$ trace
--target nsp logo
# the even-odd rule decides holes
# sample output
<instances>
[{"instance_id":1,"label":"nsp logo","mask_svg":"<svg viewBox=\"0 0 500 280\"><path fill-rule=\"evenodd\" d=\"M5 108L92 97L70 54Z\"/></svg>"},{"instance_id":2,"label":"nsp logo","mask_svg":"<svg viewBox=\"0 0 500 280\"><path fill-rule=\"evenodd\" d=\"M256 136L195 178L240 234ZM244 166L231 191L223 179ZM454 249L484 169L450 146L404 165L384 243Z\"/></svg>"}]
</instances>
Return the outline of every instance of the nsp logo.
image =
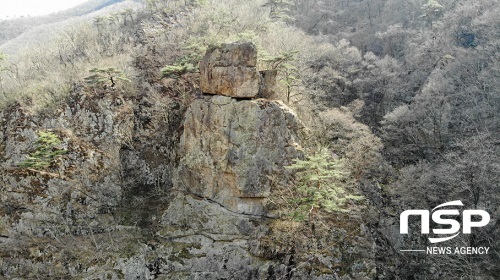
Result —
<instances>
[{"instance_id":1,"label":"nsp logo","mask_svg":"<svg viewBox=\"0 0 500 280\"><path fill-rule=\"evenodd\" d=\"M438 228L432 230L434 234L441 235L455 234L451 236L433 238L429 238L430 243L437 243L449 240L459 235L461 225L457 220L453 219L442 218L442 216L459 216L460 214L459 210L453 209L446 209L436 210L440 208L450 206L464 206L460 200L456 200L438 205L432 211L432 220L436 223L442 225L449 225L449 228ZM463 234L471 234L472 227L482 227L488 224L490 220L490 214L483 210L464 210L462 214L462 218ZM430 234L430 212L427 210L407 210L400 214L400 234L408 234L408 219L410 215L421 216L421 234ZM472 216L480 217L479 220L472 221Z\"/></svg>"}]
</instances>

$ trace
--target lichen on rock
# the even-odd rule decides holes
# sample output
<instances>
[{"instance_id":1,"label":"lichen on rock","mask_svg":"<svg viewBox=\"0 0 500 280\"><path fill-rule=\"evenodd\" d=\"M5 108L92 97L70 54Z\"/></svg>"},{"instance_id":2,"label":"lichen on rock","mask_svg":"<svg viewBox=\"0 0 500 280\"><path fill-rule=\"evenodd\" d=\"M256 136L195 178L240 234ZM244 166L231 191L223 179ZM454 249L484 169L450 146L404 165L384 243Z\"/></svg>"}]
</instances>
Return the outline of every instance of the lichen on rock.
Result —
<instances>
[{"instance_id":1,"label":"lichen on rock","mask_svg":"<svg viewBox=\"0 0 500 280\"><path fill-rule=\"evenodd\" d=\"M261 204L262 199L269 196L271 183L270 177L274 174L286 172L284 166L289 164L301 154L300 139L303 127L293 111L281 102L261 99L255 100L238 100L228 97L218 96L196 100L192 103L186 114L184 125L185 130L181 138L180 147L182 156L178 170L178 183L189 192L211 199L237 212L251 214L262 214L264 210Z\"/></svg>"},{"instance_id":2,"label":"lichen on rock","mask_svg":"<svg viewBox=\"0 0 500 280\"><path fill-rule=\"evenodd\" d=\"M257 51L255 45L249 42L242 43L223 44L221 47L214 46L209 48L200 64L201 82L201 89L203 93L223 95L238 98L255 98L259 92L259 84L260 78L256 68L257 62Z\"/></svg>"}]
</instances>

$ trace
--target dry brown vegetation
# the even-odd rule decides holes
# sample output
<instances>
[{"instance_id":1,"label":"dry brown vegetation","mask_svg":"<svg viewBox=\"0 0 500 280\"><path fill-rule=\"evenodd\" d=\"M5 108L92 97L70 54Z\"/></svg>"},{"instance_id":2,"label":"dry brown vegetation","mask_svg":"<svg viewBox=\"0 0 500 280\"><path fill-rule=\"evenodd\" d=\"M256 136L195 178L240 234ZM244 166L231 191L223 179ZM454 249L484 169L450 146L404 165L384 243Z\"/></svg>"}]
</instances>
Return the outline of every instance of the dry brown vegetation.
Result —
<instances>
[{"instance_id":1,"label":"dry brown vegetation","mask_svg":"<svg viewBox=\"0 0 500 280\"><path fill-rule=\"evenodd\" d=\"M317 143L328 146L334 155L344 159L352 177L347 185L354 188L362 188L369 201L367 221L378 241L378 275L381 279L396 276L405 279L432 279L440 278L492 279L499 273L498 250L482 259L425 258L397 255L384 226L397 224L397 214L408 207L425 209L458 198L470 207L488 210L496 224L499 210L500 153L499 149L500 65L499 44L500 4L494 0L452 0L432 1L368 0L348 1L344 0L242 1L235 0L175 1L148 0L144 2L144 9L133 13L100 18L73 26L62 32L48 44L28 46L19 56L0 59L0 108L4 109L17 102L32 113L54 112L72 94L85 94L91 97L119 93L137 101L146 96L160 114L167 107L165 99L181 100L186 105L199 93L196 72L173 78L162 78L162 67L196 57L209 45L240 40L251 40L259 47L259 68L273 67L268 62L284 53L295 53L294 60L287 61L297 78L288 88L286 73L282 71L279 78L282 82L278 99L287 100L287 91L291 91L289 106L294 107L311 130L310 143L312 147ZM84 83L90 69L112 67L122 71L131 83L118 83L114 89ZM457 243L475 246L498 245L498 229L491 225L472 236L465 236ZM276 226L276 230L287 231L312 230L303 224L288 221ZM454 266L436 276L435 270L448 264ZM422 240L408 238L405 244L422 244ZM278 190L283 197L290 196L289 190ZM333 224L341 226L342 222L337 219Z\"/></svg>"}]
</instances>

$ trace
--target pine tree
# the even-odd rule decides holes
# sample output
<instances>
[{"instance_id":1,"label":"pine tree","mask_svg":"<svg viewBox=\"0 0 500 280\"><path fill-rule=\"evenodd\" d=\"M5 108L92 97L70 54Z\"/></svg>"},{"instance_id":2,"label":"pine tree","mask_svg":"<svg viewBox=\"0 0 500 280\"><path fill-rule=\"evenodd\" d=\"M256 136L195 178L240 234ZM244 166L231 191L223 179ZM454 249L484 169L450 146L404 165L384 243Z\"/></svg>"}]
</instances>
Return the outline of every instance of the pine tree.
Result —
<instances>
[{"instance_id":1,"label":"pine tree","mask_svg":"<svg viewBox=\"0 0 500 280\"><path fill-rule=\"evenodd\" d=\"M296 58L296 57L299 52L296 50L291 50L287 51L281 51L281 53L275 56L265 55L262 59L262 61L268 64L271 69L278 69L281 83L285 86L286 90L286 95L287 103L290 103L290 99L292 95L292 89L297 86L302 82L299 78L298 69L292 63Z\"/></svg>"},{"instance_id":2,"label":"pine tree","mask_svg":"<svg viewBox=\"0 0 500 280\"><path fill-rule=\"evenodd\" d=\"M94 68L88 72L93 74L84 78L86 82L92 85L103 85L104 87L109 86L113 89L118 81L122 81L131 82L131 80L125 77L124 73L120 70L113 67L107 68Z\"/></svg>"},{"instance_id":3,"label":"pine tree","mask_svg":"<svg viewBox=\"0 0 500 280\"><path fill-rule=\"evenodd\" d=\"M287 167L288 169L297 170L296 175L296 187L299 196L295 198L293 202L297 205L297 210L292 213L293 217L298 220L303 220L311 213L321 209L327 212L349 212L345 205L349 201L354 201L363 200L362 196L350 195L340 181L347 175L342 160L332 158L327 149L321 149L305 160L301 160L297 159L293 164Z\"/></svg>"},{"instance_id":4,"label":"pine tree","mask_svg":"<svg viewBox=\"0 0 500 280\"><path fill-rule=\"evenodd\" d=\"M38 169L38 170L45 169L51 166L54 161L59 157L67 152L67 150L61 147L62 140L56 135L52 132L38 132L39 139L35 142L35 151L28 156L27 156L25 160L18 165L20 167Z\"/></svg>"}]
</instances>

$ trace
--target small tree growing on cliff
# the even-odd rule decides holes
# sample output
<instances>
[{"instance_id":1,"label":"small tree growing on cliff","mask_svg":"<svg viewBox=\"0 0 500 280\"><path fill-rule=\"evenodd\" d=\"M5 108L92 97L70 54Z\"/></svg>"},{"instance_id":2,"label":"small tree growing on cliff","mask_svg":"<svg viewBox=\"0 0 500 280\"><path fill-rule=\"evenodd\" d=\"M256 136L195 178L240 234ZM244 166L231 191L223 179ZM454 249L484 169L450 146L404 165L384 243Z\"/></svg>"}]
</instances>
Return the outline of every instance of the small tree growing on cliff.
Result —
<instances>
[{"instance_id":1,"label":"small tree growing on cliff","mask_svg":"<svg viewBox=\"0 0 500 280\"><path fill-rule=\"evenodd\" d=\"M288 0L269 0L263 5L263 7L267 7L271 8L269 14L272 19L279 20L292 20L293 18L289 15L290 9L294 4L294 3Z\"/></svg>"},{"instance_id":2,"label":"small tree growing on cliff","mask_svg":"<svg viewBox=\"0 0 500 280\"><path fill-rule=\"evenodd\" d=\"M67 152L67 150L61 147L62 140L54 133L49 131L50 132L38 132L38 139L35 144L35 151L28 156L27 155L26 159L22 162L17 165L24 168L31 168L37 170L42 170L47 168L51 166L55 161L59 157Z\"/></svg>"},{"instance_id":3,"label":"small tree growing on cliff","mask_svg":"<svg viewBox=\"0 0 500 280\"><path fill-rule=\"evenodd\" d=\"M105 87L109 86L113 89L115 87L117 82L120 81L131 82L131 80L125 77L125 75L122 71L117 69L113 67L106 68L94 68L88 72L93 74L84 78L86 82L92 85L102 85Z\"/></svg>"},{"instance_id":4,"label":"small tree growing on cliff","mask_svg":"<svg viewBox=\"0 0 500 280\"><path fill-rule=\"evenodd\" d=\"M174 64L168 65L161 69L163 77L178 78L182 76L187 73L193 73L199 71L198 65L202 58L204 53L206 50L206 46L196 42L194 43L190 43L183 47L185 54L177 59Z\"/></svg>"},{"instance_id":5,"label":"small tree growing on cliff","mask_svg":"<svg viewBox=\"0 0 500 280\"><path fill-rule=\"evenodd\" d=\"M320 149L303 161L298 159L292 164L286 168L296 170L296 189L299 195L293 199L292 203L296 204L296 209L291 214L296 220L304 220L309 215L321 209L327 212L349 212L345 205L348 201L358 201L365 198L362 196L348 194L346 190L342 185L341 180L347 175L342 160L333 158L327 149Z\"/></svg>"},{"instance_id":6,"label":"small tree growing on cliff","mask_svg":"<svg viewBox=\"0 0 500 280\"><path fill-rule=\"evenodd\" d=\"M274 56L267 55L262 58L262 61L268 64L271 69L277 69L279 72L280 80L286 89L286 95L287 103L290 103L290 99L292 96L292 89L298 86L301 82L298 76L298 69L290 62L294 61L298 53L298 50L290 50L288 51L283 51L279 54Z\"/></svg>"}]
</instances>

